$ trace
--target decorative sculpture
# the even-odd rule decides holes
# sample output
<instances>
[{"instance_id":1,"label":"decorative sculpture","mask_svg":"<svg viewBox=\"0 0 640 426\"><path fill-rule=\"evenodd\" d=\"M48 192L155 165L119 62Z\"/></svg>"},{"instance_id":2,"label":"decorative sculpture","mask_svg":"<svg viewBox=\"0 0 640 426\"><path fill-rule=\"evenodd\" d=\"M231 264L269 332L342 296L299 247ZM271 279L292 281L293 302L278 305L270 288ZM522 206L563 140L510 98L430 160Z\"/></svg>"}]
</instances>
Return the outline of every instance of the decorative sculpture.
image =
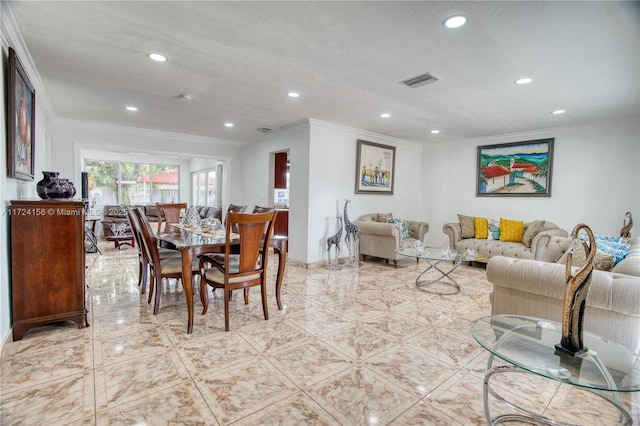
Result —
<instances>
[{"instance_id":1,"label":"decorative sculpture","mask_svg":"<svg viewBox=\"0 0 640 426\"><path fill-rule=\"evenodd\" d=\"M343 230L342 220L341 220L340 216L336 216L340 224L340 228L337 233L327 239L327 246L328 264L327 269L341 269L339 264L341 239ZM332 261L331 252L331 247L335 245L335 261Z\"/></svg>"},{"instance_id":2,"label":"decorative sculpture","mask_svg":"<svg viewBox=\"0 0 640 426\"><path fill-rule=\"evenodd\" d=\"M620 231L620 237L630 239L631 235L630 231L633 225L632 215L630 211L625 213L625 218L623 221L623 226Z\"/></svg>"},{"instance_id":3,"label":"decorative sculpture","mask_svg":"<svg viewBox=\"0 0 640 426\"><path fill-rule=\"evenodd\" d=\"M351 200L345 198L345 202L343 216L343 220L345 232L345 243L349 252L349 260L343 265L349 267L359 267L359 228L349 220L347 212L347 206Z\"/></svg>"},{"instance_id":4,"label":"decorative sculpture","mask_svg":"<svg viewBox=\"0 0 640 426\"><path fill-rule=\"evenodd\" d=\"M555 348L559 352L576 356L588 350L584 346L583 337L584 317L586 305L586 300L591 280L593 268L593 263L596 253L596 245L594 236L590 228L584 224L579 224L574 227L571 236L574 240L567 256L565 279L566 284L563 304L562 321L562 335L560 344L556 344ZM581 244L586 254L586 263L573 276L571 266L574 248L576 244ZM584 230L587 234L589 241L589 247L583 239L577 237L579 230Z\"/></svg>"}]
</instances>

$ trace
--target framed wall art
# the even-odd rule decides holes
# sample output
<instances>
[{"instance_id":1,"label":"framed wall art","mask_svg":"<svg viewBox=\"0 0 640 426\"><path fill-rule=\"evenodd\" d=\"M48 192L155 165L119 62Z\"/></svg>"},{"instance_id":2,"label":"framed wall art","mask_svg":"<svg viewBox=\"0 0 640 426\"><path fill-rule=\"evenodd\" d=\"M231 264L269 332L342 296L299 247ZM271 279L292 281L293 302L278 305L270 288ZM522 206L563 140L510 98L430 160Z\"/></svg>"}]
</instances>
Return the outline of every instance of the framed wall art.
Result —
<instances>
[{"instance_id":1,"label":"framed wall art","mask_svg":"<svg viewBox=\"0 0 640 426\"><path fill-rule=\"evenodd\" d=\"M33 181L34 177L35 108L35 91L27 75L14 50L9 47L9 61L7 87L8 92L7 125L8 132L7 137L7 169L8 177L22 180Z\"/></svg>"},{"instance_id":2,"label":"framed wall art","mask_svg":"<svg viewBox=\"0 0 640 426\"><path fill-rule=\"evenodd\" d=\"M393 194L395 166L395 147L361 140L357 140L356 176L355 194Z\"/></svg>"},{"instance_id":3,"label":"framed wall art","mask_svg":"<svg viewBox=\"0 0 640 426\"><path fill-rule=\"evenodd\" d=\"M554 138L483 146L477 146L477 196L492 196L551 197L551 191Z\"/></svg>"}]
</instances>

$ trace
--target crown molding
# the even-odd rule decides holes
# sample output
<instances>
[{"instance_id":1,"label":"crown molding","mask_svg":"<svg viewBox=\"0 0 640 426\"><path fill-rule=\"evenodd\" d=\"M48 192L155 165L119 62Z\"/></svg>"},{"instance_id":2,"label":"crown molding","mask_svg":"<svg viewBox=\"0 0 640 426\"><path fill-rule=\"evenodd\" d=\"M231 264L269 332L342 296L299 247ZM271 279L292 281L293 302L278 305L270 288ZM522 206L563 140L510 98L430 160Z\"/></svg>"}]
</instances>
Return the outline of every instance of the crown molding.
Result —
<instances>
[{"instance_id":1,"label":"crown molding","mask_svg":"<svg viewBox=\"0 0 640 426\"><path fill-rule=\"evenodd\" d=\"M46 92L43 82L30 54L15 18L11 4L4 0L0 2L0 16L2 43L8 47L12 47L17 54L20 61L36 91L36 103L45 117L45 129L55 119L55 115L50 98Z\"/></svg>"}]
</instances>

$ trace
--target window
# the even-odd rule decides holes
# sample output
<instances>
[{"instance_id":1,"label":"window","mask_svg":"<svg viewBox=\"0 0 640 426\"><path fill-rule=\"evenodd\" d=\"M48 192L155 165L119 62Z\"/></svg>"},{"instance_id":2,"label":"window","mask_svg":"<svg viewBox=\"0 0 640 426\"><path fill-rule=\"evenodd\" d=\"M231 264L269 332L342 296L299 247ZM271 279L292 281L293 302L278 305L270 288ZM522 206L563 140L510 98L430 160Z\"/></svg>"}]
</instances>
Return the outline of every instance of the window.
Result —
<instances>
[{"instance_id":1,"label":"window","mask_svg":"<svg viewBox=\"0 0 640 426\"><path fill-rule=\"evenodd\" d=\"M88 174L88 187L91 206L98 205L102 206L123 204L128 205L137 205L179 202L179 166L173 165L155 165L139 163L104 161L98 160L85 160L85 170Z\"/></svg>"},{"instance_id":2,"label":"window","mask_svg":"<svg viewBox=\"0 0 640 426\"><path fill-rule=\"evenodd\" d=\"M210 169L192 173L192 205L217 206L217 198L216 169Z\"/></svg>"}]
</instances>

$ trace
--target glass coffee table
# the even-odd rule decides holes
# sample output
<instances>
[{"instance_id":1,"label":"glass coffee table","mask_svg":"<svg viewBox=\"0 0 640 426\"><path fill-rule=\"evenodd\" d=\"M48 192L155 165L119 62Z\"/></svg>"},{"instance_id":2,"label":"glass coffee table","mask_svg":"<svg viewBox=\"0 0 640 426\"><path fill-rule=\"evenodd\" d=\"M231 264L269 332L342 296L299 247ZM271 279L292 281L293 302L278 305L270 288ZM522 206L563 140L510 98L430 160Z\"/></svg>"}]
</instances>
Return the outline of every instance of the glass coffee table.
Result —
<instances>
[{"instance_id":1,"label":"glass coffee table","mask_svg":"<svg viewBox=\"0 0 640 426\"><path fill-rule=\"evenodd\" d=\"M490 353L484 380L483 396L485 415L488 424L493 425L505 422L521 421L529 424L546 425L566 425L567 423L551 419L526 409L508 401L490 386L490 380L493 375L513 372L534 374L544 378L585 389L599 396L617 408L619 424L630 425L634 422L629 410L620 400L620 393L640 391L640 358L624 347L595 334L583 331L585 345L588 350L579 356L572 356L555 350L555 345L560 342L562 334L561 323L532 317L509 315L497 315L478 319L473 322L470 329L473 338ZM489 405L489 394L513 409L518 413L500 415L495 418L491 417ZM509 365L492 366L495 357L502 359ZM598 419L597 423L603 424L602 420Z\"/></svg>"},{"instance_id":2,"label":"glass coffee table","mask_svg":"<svg viewBox=\"0 0 640 426\"><path fill-rule=\"evenodd\" d=\"M419 290L431 293L445 295L452 295L457 294L460 290L460 285L449 275L459 267L462 262L486 262L487 257L480 254L471 254L432 248L419 248L412 247L394 250L397 254L418 259L423 259L427 261L428 267L415 279L416 286ZM439 272L439 276L434 279L423 278L427 272L432 270ZM440 268L444 265L449 265L445 270Z\"/></svg>"}]
</instances>

